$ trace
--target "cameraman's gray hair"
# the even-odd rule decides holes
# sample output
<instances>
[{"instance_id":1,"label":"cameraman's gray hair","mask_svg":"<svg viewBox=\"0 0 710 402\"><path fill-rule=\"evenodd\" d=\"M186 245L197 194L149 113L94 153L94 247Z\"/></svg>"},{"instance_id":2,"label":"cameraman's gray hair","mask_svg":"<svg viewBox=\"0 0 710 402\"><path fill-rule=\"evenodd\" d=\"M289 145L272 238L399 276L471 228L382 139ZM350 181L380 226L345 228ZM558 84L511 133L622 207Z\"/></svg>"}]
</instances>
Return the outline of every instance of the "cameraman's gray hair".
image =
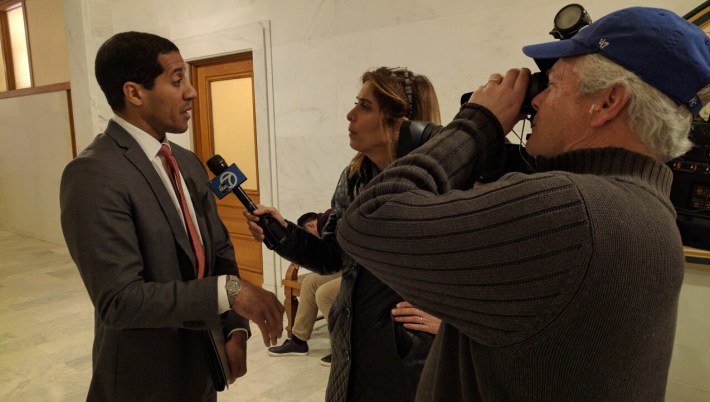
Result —
<instances>
[{"instance_id":1,"label":"cameraman's gray hair","mask_svg":"<svg viewBox=\"0 0 710 402\"><path fill-rule=\"evenodd\" d=\"M686 107L677 104L664 94L642 80L635 74L616 64L605 57L598 54L591 54L581 58L575 69L580 79L580 90L583 95L596 94L614 85L623 85L630 94L628 113L628 122L631 130L635 132L645 144L663 160L668 161L685 153L692 147L692 143L688 138L693 118L692 114ZM706 87L698 94L704 105L710 100L710 87Z\"/></svg>"}]
</instances>

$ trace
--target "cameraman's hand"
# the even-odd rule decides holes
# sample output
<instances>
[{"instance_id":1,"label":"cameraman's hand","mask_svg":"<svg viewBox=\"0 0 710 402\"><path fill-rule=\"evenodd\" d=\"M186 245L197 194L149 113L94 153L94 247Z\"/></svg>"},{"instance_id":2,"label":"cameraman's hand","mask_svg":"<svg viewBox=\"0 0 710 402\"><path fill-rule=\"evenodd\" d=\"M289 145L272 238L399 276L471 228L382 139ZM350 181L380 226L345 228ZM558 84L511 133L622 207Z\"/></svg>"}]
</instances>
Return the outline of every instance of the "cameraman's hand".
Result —
<instances>
[{"instance_id":1,"label":"cameraman's hand","mask_svg":"<svg viewBox=\"0 0 710 402\"><path fill-rule=\"evenodd\" d=\"M503 128L504 134L509 133L521 117L520 111L530 80L530 70L526 68L521 69L511 69L507 71L504 77L497 73L491 74L487 83L475 90L468 102L478 104L484 106L495 115Z\"/></svg>"},{"instance_id":2,"label":"cameraman's hand","mask_svg":"<svg viewBox=\"0 0 710 402\"><path fill-rule=\"evenodd\" d=\"M265 238L263 230L257 223L259 220L259 216L267 213L279 222L283 227L287 227L287 223L277 209L273 207L258 205L256 210L251 213L246 210L243 213L246 219L250 231L255 240L262 242Z\"/></svg>"},{"instance_id":3,"label":"cameraman's hand","mask_svg":"<svg viewBox=\"0 0 710 402\"><path fill-rule=\"evenodd\" d=\"M232 306L233 311L257 324L262 334L265 346L275 346L283 331L283 315L285 310L274 294L252 284L242 279L240 292L238 293Z\"/></svg>"}]
</instances>

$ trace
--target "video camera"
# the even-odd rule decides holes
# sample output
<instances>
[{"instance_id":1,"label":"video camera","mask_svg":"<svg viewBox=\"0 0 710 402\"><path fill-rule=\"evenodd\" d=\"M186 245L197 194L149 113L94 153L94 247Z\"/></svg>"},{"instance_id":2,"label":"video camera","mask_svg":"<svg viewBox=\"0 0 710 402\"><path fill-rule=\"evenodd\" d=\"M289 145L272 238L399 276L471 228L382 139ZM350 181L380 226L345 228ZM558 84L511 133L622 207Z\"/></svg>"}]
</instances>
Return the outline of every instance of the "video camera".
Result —
<instances>
[{"instance_id":1,"label":"video camera","mask_svg":"<svg viewBox=\"0 0 710 402\"><path fill-rule=\"evenodd\" d=\"M669 162L668 165L673 172L673 180L670 197L677 213L677 223L684 245L710 250L710 190L710 124L697 116L693 123L689 137L694 144L693 148L685 154Z\"/></svg>"}]
</instances>

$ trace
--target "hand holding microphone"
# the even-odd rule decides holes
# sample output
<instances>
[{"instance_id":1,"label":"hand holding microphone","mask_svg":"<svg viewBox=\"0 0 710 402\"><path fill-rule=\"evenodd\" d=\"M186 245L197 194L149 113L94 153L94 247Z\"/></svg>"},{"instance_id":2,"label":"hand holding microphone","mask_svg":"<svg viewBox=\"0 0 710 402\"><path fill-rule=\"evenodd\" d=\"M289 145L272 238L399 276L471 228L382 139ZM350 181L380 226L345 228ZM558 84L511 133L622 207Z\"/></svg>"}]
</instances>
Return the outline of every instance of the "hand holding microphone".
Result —
<instances>
[{"instance_id":1,"label":"hand holding microphone","mask_svg":"<svg viewBox=\"0 0 710 402\"><path fill-rule=\"evenodd\" d=\"M287 224L277 209L269 206L258 205L256 210L250 212L245 210L243 214L247 220L248 226L253 238L259 241L265 241L265 232L260 224L264 216L268 216L280 223L285 228Z\"/></svg>"},{"instance_id":2,"label":"hand holding microphone","mask_svg":"<svg viewBox=\"0 0 710 402\"><path fill-rule=\"evenodd\" d=\"M217 176L208 185L218 198L222 199L230 192L234 193L249 213L253 213L258 208L240 186L246 180L246 176L241 172L235 164L228 166L224 159L219 155L215 155L206 161L208 168ZM276 219L267 213L260 216L256 224L260 227L263 232L263 241L267 248L272 249L280 246L285 243L287 236L286 228Z\"/></svg>"}]
</instances>

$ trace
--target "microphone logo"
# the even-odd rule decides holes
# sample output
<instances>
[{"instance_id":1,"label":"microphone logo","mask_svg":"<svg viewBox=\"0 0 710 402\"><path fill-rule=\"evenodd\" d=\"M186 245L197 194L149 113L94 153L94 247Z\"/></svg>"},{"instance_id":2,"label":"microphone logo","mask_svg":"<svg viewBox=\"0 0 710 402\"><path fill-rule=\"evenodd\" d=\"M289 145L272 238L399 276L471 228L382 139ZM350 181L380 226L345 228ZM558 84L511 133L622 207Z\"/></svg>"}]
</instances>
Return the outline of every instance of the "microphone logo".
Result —
<instances>
[{"instance_id":1,"label":"microphone logo","mask_svg":"<svg viewBox=\"0 0 710 402\"><path fill-rule=\"evenodd\" d=\"M224 198L228 194L235 190L239 186L246 181L246 176L238 168L234 163L208 183L209 187L216 196L220 199Z\"/></svg>"},{"instance_id":2,"label":"microphone logo","mask_svg":"<svg viewBox=\"0 0 710 402\"><path fill-rule=\"evenodd\" d=\"M238 182L237 175L227 170L221 174L220 173L219 180L219 190L222 192L231 192L237 186Z\"/></svg>"},{"instance_id":3,"label":"microphone logo","mask_svg":"<svg viewBox=\"0 0 710 402\"><path fill-rule=\"evenodd\" d=\"M220 200L232 191L248 212L252 212L258 208L253 202L248 195L240 186L247 178L234 163L228 167L223 158L219 155L215 155L206 161L207 167L217 176L207 185ZM268 214L263 214L257 223L263 230L265 235L263 242L266 247L272 250L283 245L287 241L288 233L281 223Z\"/></svg>"}]
</instances>

